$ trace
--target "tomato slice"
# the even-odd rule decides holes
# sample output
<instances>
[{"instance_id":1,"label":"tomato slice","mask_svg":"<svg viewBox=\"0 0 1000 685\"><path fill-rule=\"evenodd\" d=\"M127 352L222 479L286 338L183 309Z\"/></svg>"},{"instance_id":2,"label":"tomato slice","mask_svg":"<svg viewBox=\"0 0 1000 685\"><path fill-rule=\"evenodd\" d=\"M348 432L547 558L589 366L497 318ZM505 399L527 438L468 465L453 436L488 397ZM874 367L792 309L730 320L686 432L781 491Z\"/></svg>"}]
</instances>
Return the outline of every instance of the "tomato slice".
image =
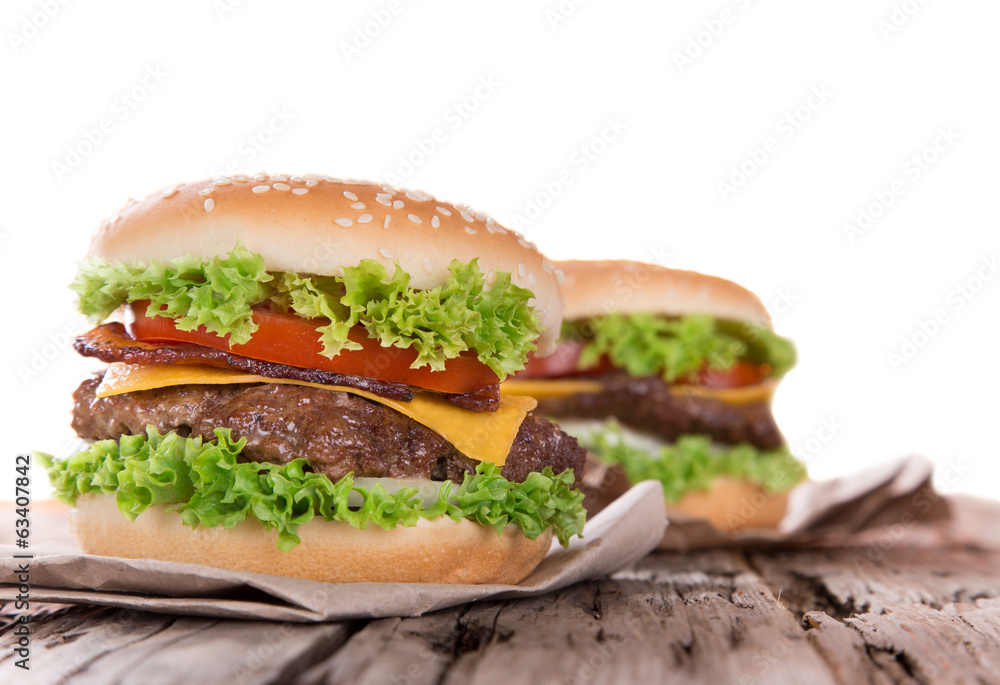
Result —
<instances>
[{"instance_id":1,"label":"tomato slice","mask_svg":"<svg viewBox=\"0 0 1000 685\"><path fill-rule=\"evenodd\" d=\"M530 357L525 369L514 377L519 379L540 378L569 378L595 376L611 372L616 368L606 356L592 367L582 370L578 368L578 361L584 343L576 341L564 341L559 343L555 352L547 357L536 358ZM702 386L709 388L730 388L750 386L759 383L770 374L770 368L766 365L759 365L743 360L737 360L733 366L725 370L714 370L707 364L690 378L680 379L675 382Z\"/></svg>"},{"instance_id":2,"label":"tomato slice","mask_svg":"<svg viewBox=\"0 0 1000 685\"><path fill-rule=\"evenodd\" d=\"M399 383L452 394L466 394L499 382L498 376L472 353L463 353L458 357L447 360L444 371L432 371L426 366L416 369L409 368L417 356L416 350L381 346L377 339L370 339L363 327L356 327L349 333L349 339L361 345L362 350L344 350L332 358L321 355L322 346L317 328L325 323L326 319L308 319L262 307L252 307L252 317L258 328L247 343L230 347L227 336L221 337L200 327L192 331L178 331L173 320L167 317L145 317L148 300L129 304L130 319L127 326L133 338L147 342L170 341L198 344L265 361Z\"/></svg>"},{"instance_id":3,"label":"tomato slice","mask_svg":"<svg viewBox=\"0 0 1000 685\"><path fill-rule=\"evenodd\" d=\"M564 341L559 343L555 351L550 355L543 357L535 357L530 353L524 370L516 374L515 378L521 379L538 378L557 378L589 376L600 375L614 370L614 365L605 357L593 366L582 370L578 368L578 361L583 346L583 342L571 341Z\"/></svg>"},{"instance_id":4,"label":"tomato slice","mask_svg":"<svg viewBox=\"0 0 1000 685\"><path fill-rule=\"evenodd\" d=\"M706 365L698 372L693 384L709 388L733 388L751 386L762 382L771 369L766 365L759 365L743 360L737 360L733 366L724 370L715 370Z\"/></svg>"}]
</instances>

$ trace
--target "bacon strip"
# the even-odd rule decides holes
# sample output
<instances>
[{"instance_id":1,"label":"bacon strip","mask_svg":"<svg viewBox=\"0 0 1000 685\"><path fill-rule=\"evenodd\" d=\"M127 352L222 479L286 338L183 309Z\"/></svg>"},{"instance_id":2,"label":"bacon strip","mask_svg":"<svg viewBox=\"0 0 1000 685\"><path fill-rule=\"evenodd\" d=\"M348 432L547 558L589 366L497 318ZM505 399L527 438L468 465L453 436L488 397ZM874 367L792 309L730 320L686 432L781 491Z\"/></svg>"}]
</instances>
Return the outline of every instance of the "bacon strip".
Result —
<instances>
[{"instance_id":1,"label":"bacon strip","mask_svg":"<svg viewBox=\"0 0 1000 685\"><path fill-rule=\"evenodd\" d=\"M477 392L462 395L438 393L399 383L386 382L366 377L341 374L263 361L200 345L185 343L150 343L136 340L130 337L121 322L105 323L76 338L73 346L79 354L109 362L123 362L133 364L170 364L197 365L236 370L272 378L286 378L328 385L338 385L366 391L382 397L402 401L411 401L416 392L429 392L443 397L457 406L474 411L495 411L499 406L499 384L494 384Z\"/></svg>"}]
</instances>

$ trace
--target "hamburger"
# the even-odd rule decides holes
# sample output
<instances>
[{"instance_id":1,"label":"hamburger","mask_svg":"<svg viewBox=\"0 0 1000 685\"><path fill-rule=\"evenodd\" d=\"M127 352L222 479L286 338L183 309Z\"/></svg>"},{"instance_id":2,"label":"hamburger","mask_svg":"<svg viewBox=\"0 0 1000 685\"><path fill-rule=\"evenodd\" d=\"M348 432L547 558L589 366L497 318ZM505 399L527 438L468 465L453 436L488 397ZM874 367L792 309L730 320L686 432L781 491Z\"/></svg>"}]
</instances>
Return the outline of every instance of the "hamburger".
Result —
<instances>
[{"instance_id":1,"label":"hamburger","mask_svg":"<svg viewBox=\"0 0 1000 685\"><path fill-rule=\"evenodd\" d=\"M416 192L325 177L263 175L223 177L175 186L130 203L98 228L72 285L80 310L97 325L74 341L77 352L109 364L75 390L72 427L87 444L80 452L49 462L49 475L58 496L73 506L70 522L84 553L185 562L333 582L517 583L535 568L555 538L563 544L582 532L585 516L578 487L587 452L572 438L534 412L533 398L499 394L499 382L523 368L529 352L541 356L555 349L563 311L555 268L533 246L481 213Z\"/></svg>"},{"instance_id":2,"label":"hamburger","mask_svg":"<svg viewBox=\"0 0 1000 685\"><path fill-rule=\"evenodd\" d=\"M566 305L558 350L548 357L533 357L524 370L504 385L504 392L534 395L539 400L538 413L557 418L564 429L580 438L597 458L624 471L629 481L653 479L662 481L669 509L705 519L721 530L774 526L784 513L788 490L806 477L804 466L791 455L771 413L771 399L780 379L795 365L794 345L773 332L768 312L756 296L734 283L720 278L629 261L569 261L556 264L565 275L564 290Z\"/></svg>"}]
</instances>

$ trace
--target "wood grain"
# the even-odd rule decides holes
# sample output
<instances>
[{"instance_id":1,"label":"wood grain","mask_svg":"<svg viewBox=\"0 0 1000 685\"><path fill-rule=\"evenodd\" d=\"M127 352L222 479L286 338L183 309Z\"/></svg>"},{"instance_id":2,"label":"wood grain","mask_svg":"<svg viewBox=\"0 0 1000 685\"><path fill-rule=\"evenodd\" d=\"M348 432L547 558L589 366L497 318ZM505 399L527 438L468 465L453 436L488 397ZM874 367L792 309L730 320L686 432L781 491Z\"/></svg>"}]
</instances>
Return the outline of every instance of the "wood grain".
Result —
<instances>
[{"instance_id":1,"label":"wood grain","mask_svg":"<svg viewBox=\"0 0 1000 685\"><path fill-rule=\"evenodd\" d=\"M1000 683L1000 551L970 547L910 547L900 540L874 538L865 546L771 551L708 550L695 553L656 553L610 579L582 583L538 598L478 603L412 618L318 624L290 624L180 617L83 606L37 605L32 608L32 671L13 669L13 606L0 607L0 683L89 684L291 683L309 685L332 683L387 683L398 685L441 683L589 683L663 682L753 685L767 683ZM996 529L1000 517L975 520Z\"/></svg>"}]
</instances>

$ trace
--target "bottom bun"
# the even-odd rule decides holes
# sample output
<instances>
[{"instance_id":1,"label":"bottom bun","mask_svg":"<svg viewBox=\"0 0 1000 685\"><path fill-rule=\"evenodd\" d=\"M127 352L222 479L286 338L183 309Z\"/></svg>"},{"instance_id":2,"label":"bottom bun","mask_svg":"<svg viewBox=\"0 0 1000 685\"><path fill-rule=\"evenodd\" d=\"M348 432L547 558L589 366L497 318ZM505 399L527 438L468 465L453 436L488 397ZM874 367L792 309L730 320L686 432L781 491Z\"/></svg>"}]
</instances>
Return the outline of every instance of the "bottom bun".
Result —
<instances>
[{"instance_id":1,"label":"bottom bun","mask_svg":"<svg viewBox=\"0 0 1000 685\"><path fill-rule=\"evenodd\" d=\"M788 492L768 493L756 483L720 476L713 481L709 489L689 492L678 501L668 506L668 514L673 511L706 520L721 532L729 532L749 528L774 528L783 517L787 506Z\"/></svg>"},{"instance_id":2,"label":"bottom bun","mask_svg":"<svg viewBox=\"0 0 1000 685\"><path fill-rule=\"evenodd\" d=\"M499 537L493 529L468 520L454 521L448 517L432 520L420 519L415 527L399 527L387 531L373 525L362 531L342 522L328 522L314 519L296 529L302 542L287 553L277 550L277 530L267 530L256 520L243 521L230 530L220 527L194 529L183 524L178 513L166 511L167 505L152 507L131 522L118 510L113 497L96 495L79 498L69 521L81 549L87 554L201 564L220 568L337 583L370 582L443 583L481 584L485 583L516 584L529 575L545 556L551 544L551 530L531 541L516 526L508 526Z\"/></svg>"}]
</instances>

